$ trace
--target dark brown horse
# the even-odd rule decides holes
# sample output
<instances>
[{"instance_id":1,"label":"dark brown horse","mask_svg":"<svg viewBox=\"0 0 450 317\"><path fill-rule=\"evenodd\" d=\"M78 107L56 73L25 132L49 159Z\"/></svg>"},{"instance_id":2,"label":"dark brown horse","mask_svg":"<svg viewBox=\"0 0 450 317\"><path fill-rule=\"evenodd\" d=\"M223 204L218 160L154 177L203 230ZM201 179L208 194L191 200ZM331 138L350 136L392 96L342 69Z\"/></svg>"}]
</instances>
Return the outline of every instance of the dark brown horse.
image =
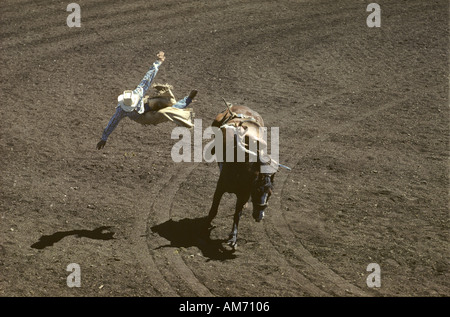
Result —
<instances>
[{"instance_id":1,"label":"dark brown horse","mask_svg":"<svg viewBox=\"0 0 450 317\"><path fill-rule=\"evenodd\" d=\"M217 115L211 126L219 128L222 132L223 142L223 162L219 162L220 174L214 195L213 202L207 218L209 226L215 217L216 217L221 198L225 192L233 193L237 196L236 205L232 230L229 237L228 244L234 248L237 246L237 237L239 221L246 203L251 199L253 206L253 218L258 222L262 220L266 209L268 205L268 200L272 193L275 172L271 173L261 173L261 166L268 163L260 158L261 151L258 146L265 143L260 136L260 127L264 127L264 122L262 118L256 111L244 106L232 106L227 103L228 109ZM245 155L243 160L237 159L239 150ZM256 143L255 150L251 150L250 144Z\"/></svg>"}]
</instances>

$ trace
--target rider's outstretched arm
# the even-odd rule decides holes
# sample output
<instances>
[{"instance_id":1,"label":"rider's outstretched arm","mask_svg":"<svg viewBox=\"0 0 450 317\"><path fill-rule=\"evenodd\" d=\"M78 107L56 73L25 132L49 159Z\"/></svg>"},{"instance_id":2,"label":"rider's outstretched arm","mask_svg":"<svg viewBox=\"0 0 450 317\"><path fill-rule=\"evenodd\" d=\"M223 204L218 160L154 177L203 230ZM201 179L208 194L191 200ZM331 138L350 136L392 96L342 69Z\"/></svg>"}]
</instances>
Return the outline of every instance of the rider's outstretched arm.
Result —
<instances>
[{"instance_id":1,"label":"rider's outstretched arm","mask_svg":"<svg viewBox=\"0 0 450 317\"><path fill-rule=\"evenodd\" d=\"M109 136L114 130L117 126L122 118L126 116L126 112L119 106L118 106L115 113L114 114L111 118L107 126L104 130L101 139L105 141L106 141Z\"/></svg>"},{"instance_id":2,"label":"rider's outstretched arm","mask_svg":"<svg viewBox=\"0 0 450 317\"><path fill-rule=\"evenodd\" d=\"M136 93L140 95L140 97L143 97L149 88L155 77L159 69L159 67L165 59L164 54L163 52L159 52L157 55L158 59L152 64L152 66L146 74L140 83L134 91Z\"/></svg>"},{"instance_id":3,"label":"rider's outstretched arm","mask_svg":"<svg viewBox=\"0 0 450 317\"><path fill-rule=\"evenodd\" d=\"M109 136L117 126L121 119L126 116L126 112L119 106L118 106L115 113L114 114L111 118L107 126L103 131L101 139L96 146L98 150L102 149L104 147Z\"/></svg>"}]
</instances>

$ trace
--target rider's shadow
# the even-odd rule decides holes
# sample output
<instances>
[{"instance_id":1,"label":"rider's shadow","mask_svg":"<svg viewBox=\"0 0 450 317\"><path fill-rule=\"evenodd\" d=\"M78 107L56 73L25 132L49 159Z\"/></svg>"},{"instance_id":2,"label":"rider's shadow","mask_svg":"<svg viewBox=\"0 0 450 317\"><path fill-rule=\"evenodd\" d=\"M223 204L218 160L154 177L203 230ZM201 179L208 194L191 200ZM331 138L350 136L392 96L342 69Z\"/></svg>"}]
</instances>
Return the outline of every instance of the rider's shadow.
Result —
<instances>
[{"instance_id":1,"label":"rider's shadow","mask_svg":"<svg viewBox=\"0 0 450 317\"><path fill-rule=\"evenodd\" d=\"M183 247L187 248L193 246L198 248L203 253L201 254L210 260L224 260L236 258L232 251L228 250L223 247L224 240L211 239L210 234L212 229L205 225L205 218L200 218L190 219L186 218L178 221L174 221L171 219L163 223L151 227L151 231L170 241L170 244L157 247L156 249L167 247Z\"/></svg>"},{"instance_id":2,"label":"rider's shadow","mask_svg":"<svg viewBox=\"0 0 450 317\"><path fill-rule=\"evenodd\" d=\"M76 230L55 232L54 234L48 235L42 235L39 241L31 245L32 248L39 249L43 249L52 245L61 240L65 237L69 236L84 237L97 240L109 240L113 239L114 232L106 231L112 227L108 226L104 226L91 230Z\"/></svg>"}]
</instances>

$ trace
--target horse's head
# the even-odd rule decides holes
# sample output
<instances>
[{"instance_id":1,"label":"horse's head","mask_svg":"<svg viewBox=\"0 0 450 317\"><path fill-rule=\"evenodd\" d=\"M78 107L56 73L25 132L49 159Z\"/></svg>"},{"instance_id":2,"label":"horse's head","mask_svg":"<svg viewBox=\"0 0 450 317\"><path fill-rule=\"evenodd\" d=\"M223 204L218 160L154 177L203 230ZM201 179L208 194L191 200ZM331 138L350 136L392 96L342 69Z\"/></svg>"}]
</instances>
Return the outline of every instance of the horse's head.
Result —
<instances>
[{"instance_id":1,"label":"horse's head","mask_svg":"<svg viewBox=\"0 0 450 317\"><path fill-rule=\"evenodd\" d=\"M253 207L252 217L258 222L264 218L265 211L268 205L268 200L272 194L274 183L274 179L275 173L271 174L263 173L260 172L254 182L251 193L251 196Z\"/></svg>"},{"instance_id":2,"label":"horse's head","mask_svg":"<svg viewBox=\"0 0 450 317\"><path fill-rule=\"evenodd\" d=\"M269 198L271 197L274 186L274 179L277 169L274 169L273 165L275 162L269 157L263 154L267 146L266 141L258 137L250 136L249 143L254 142L258 143L257 146L258 149L256 157L257 160L256 165L258 170L256 178L254 181L251 192L251 198L253 206L253 210L252 215L256 222L260 222L264 217L268 204Z\"/></svg>"}]
</instances>

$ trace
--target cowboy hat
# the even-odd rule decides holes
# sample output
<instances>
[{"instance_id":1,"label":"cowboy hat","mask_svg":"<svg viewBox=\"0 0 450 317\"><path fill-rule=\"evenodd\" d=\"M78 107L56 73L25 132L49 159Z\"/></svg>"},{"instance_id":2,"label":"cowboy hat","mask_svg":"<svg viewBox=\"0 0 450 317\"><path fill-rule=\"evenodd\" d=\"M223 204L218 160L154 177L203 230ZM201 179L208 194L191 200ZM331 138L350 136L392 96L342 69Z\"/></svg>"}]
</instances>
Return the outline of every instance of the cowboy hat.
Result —
<instances>
[{"instance_id":1,"label":"cowboy hat","mask_svg":"<svg viewBox=\"0 0 450 317\"><path fill-rule=\"evenodd\" d=\"M118 105L125 111L130 112L134 110L137 106L140 99L139 95L135 93L131 90L125 90L122 94L118 96Z\"/></svg>"}]
</instances>

